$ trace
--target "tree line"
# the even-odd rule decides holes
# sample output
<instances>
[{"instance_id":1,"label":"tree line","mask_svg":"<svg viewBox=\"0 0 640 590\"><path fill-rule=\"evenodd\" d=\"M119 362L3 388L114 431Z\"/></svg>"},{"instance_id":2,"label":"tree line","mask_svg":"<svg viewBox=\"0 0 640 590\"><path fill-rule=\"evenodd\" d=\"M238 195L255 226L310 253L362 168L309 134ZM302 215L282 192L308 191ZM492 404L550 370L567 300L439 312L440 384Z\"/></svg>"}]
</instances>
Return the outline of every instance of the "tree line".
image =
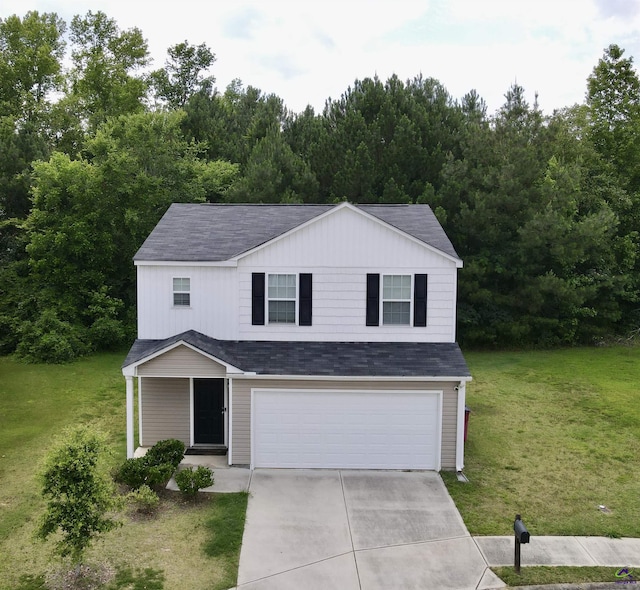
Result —
<instances>
[{"instance_id":1,"label":"tree line","mask_svg":"<svg viewBox=\"0 0 640 590\"><path fill-rule=\"evenodd\" d=\"M457 100L434 78L356 80L337 100L328 99L322 111L290 112L280 98L236 80L220 91L211 72L216 56L205 44L178 43L168 49L164 67L151 71L147 42L138 28L123 30L103 12L75 16L68 25L54 13L31 12L0 19L0 353L16 353L30 360L63 361L94 350L120 346L135 338L135 271L130 259L171 202L424 203L431 205L466 265L459 273L459 340L463 345L489 347L574 345L632 333L640 327L639 293L640 149L640 82L632 61L617 45L608 46L586 82L585 102L545 115L517 83L507 90L503 106L493 115L474 89Z\"/></svg>"}]
</instances>

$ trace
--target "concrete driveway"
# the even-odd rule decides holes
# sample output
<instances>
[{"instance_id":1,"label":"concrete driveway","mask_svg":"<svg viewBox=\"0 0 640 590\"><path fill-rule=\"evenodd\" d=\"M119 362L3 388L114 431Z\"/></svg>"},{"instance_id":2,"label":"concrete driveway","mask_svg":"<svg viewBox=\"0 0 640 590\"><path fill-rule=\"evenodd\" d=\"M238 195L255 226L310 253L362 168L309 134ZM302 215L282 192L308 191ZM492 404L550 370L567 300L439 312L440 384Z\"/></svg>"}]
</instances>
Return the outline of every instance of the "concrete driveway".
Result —
<instances>
[{"instance_id":1,"label":"concrete driveway","mask_svg":"<svg viewBox=\"0 0 640 590\"><path fill-rule=\"evenodd\" d=\"M305 470L259 470L253 472L250 487L250 497L240 559L238 586L241 590L338 589L345 590L482 589L505 587L503 583L493 575L465 526L439 475L431 472Z\"/></svg>"}]
</instances>

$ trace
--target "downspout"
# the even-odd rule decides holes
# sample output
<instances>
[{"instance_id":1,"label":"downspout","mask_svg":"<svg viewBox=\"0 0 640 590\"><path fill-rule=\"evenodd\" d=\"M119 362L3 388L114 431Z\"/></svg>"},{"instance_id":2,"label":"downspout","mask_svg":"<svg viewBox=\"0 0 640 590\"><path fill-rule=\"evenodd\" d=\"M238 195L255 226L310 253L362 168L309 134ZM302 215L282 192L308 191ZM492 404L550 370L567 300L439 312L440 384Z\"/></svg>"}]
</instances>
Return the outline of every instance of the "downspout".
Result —
<instances>
[{"instance_id":1,"label":"downspout","mask_svg":"<svg viewBox=\"0 0 640 590\"><path fill-rule=\"evenodd\" d=\"M456 472L462 472L464 465L464 441L465 419L466 389L466 382L461 380L456 388L457 392L457 429L456 452Z\"/></svg>"},{"instance_id":2,"label":"downspout","mask_svg":"<svg viewBox=\"0 0 640 590\"><path fill-rule=\"evenodd\" d=\"M228 378L228 410L227 414L228 428L228 439L227 443L228 447L228 464L230 467L233 463L233 413L233 382L232 378Z\"/></svg>"}]
</instances>

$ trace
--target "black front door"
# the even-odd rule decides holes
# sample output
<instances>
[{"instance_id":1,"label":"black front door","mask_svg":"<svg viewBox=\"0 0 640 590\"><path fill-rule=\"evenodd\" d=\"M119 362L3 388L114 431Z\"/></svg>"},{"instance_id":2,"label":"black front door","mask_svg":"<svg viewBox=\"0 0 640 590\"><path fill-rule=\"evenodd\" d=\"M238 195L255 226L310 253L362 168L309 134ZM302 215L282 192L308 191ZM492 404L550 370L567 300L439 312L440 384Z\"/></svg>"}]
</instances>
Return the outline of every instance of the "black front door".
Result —
<instances>
[{"instance_id":1,"label":"black front door","mask_svg":"<svg viewBox=\"0 0 640 590\"><path fill-rule=\"evenodd\" d=\"M194 444L224 444L224 379L194 379Z\"/></svg>"}]
</instances>

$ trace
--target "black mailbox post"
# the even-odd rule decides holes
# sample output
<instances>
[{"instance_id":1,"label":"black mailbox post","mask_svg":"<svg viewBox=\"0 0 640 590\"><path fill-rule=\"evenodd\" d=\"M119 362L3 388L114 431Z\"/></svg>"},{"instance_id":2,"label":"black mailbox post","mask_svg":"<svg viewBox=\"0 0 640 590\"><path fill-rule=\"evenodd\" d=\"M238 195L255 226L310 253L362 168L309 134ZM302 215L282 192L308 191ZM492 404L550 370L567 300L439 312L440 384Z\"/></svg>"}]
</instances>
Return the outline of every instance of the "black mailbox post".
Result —
<instances>
[{"instance_id":1,"label":"black mailbox post","mask_svg":"<svg viewBox=\"0 0 640 590\"><path fill-rule=\"evenodd\" d=\"M513 525L515 537L515 545L514 568L516 573L520 573L521 559L521 544L530 542L530 534L521 519L521 515L517 514Z\"/></svg>"}]
</instances>

